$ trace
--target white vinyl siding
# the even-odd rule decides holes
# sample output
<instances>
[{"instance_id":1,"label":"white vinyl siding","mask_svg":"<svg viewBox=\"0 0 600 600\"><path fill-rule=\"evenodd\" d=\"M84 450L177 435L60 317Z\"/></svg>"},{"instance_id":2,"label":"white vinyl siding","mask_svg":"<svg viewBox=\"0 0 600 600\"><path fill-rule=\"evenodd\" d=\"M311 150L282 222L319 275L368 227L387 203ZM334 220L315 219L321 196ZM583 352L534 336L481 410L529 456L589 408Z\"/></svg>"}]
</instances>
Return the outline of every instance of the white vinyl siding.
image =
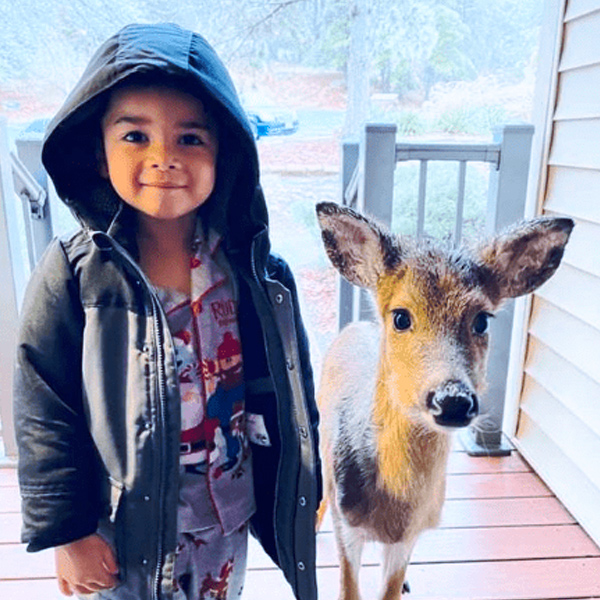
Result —
<instances>
[{"instance_id":1,"label":"white vinyl siding","mask_svg":"<svg viewBox=\"0 0 600 600\"><path fill-rule=\"evenodd\" d=\"M587 119L600 116L600 75L600 63L580 68L562 73L555 119L562 121L572 118Z\"/></svg>"},{"instance_id":2,"label":"white vinyl siding","mask_svg":"<svg viewBox=\"0 0 600 600\"><path fill-rule=\"evenodd\" d=\"M594 539L600 543L600 391L600 0L571 0L567 5L562 28L557 44L562 47L556 80L556 104L552 109L545 187L541 192L542 213L551 216L569 216L577 222L560 270L534 297L529 325L520 410L516 441L523 453Z\"/></svg>"}]
</instances>

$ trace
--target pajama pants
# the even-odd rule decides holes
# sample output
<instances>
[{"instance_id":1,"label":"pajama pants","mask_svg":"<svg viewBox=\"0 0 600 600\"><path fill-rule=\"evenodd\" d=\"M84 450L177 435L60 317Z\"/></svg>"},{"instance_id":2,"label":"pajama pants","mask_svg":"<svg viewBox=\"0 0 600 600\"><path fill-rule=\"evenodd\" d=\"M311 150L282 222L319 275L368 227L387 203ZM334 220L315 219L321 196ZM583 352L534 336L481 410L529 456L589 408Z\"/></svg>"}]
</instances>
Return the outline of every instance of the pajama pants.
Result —
<instances>
[{"instance_id":1,"label":"pajama pants","mask_svg":"<svg viewBox=\"0 0 600 600\"><path fill-rule=\"evenodd\" d=\"M172 600L237 600L241 598L246 568L248 536L248 525L247 524L225 537L218 526L198 532L180 534L177 550L174 575L176 589Z\"/></svg>"}]
</instances>

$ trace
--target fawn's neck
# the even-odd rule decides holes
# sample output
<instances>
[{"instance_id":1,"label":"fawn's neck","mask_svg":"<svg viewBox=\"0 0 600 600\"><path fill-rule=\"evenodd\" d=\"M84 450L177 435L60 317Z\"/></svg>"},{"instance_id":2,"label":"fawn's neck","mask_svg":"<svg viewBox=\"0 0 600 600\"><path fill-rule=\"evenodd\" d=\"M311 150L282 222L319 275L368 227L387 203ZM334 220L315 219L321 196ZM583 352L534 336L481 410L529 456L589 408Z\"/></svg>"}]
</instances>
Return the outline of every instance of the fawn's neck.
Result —
<instances>
[{"instance_id":1,"label":"fawn's neck","mask_svg":"<svg viewBox=\"0 0 600 600\"><path fill-rule=\"evenodd\" d=\"M450 442L449 434L435 430L422 421L417 422L409 418L401 406L402 398L391 398L389 392L383 383L378 383L374 400L373 417L375 431L379 484L389 492L397 496L408 496L418 486L426 485L433 478L444 477Z\"/></svg>"}]
</instances>

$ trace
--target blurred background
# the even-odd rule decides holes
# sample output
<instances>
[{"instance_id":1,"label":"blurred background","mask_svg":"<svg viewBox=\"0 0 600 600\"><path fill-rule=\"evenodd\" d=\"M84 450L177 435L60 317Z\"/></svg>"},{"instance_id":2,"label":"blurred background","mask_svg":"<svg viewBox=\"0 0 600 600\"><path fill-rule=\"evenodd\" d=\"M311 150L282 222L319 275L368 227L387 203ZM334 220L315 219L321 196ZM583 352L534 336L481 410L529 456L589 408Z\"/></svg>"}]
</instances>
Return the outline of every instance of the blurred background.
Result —
<instances>
[{"instance_id":1,"label":"blurred background","mask_svg":"<svg viewBox=\"0 0 600 600\"><path fill-rule=\"evenodd\" d=\"M66 3L49 0L0 0L0 114L7 119L11 143L34 123L51 117L81 74L92 53L107 38L127 23L170 21L199 32L212 43L232 73L257 138L266 195L270 207L273 248L285 256L296 272L316 363L337 330L337 278L322 251L313 205L320 200L340 201L340 146L343 139L356 138L364 121L395 123L399 136L413 140L490 139L493 127L508 122L530 120L543 0L179 0L176 4L157 0L78 0ZM426 233L443 238L453 227L457 164L432 163L429 175ZM418 164L408 161L396 166L393 227L397 232L413 233L418 177ZM477 235L483 226L489 166L482 164L467 172L465 203L465 237ZM52 215L55 234L74 227L70 219Z\"/></svg>"}]
</instances>

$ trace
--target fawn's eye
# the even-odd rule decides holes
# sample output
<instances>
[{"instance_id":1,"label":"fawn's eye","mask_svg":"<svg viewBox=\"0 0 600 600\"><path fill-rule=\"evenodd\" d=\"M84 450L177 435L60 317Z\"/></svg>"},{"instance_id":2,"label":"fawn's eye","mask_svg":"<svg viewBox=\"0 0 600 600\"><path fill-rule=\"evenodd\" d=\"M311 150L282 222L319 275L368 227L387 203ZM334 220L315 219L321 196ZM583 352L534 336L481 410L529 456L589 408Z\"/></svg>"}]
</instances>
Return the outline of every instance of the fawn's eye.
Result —
<instances>
[{"instance_id":1,"label":"fawn's eye","mask_svg":"<svg viewBox=\"0 0 600 600\"><path fill-rule=\"evenodd\" d=\"M411 326L412 322L410 314L407 309L397 309L393 311L393 322L394 326L397 331L404 331L408 330Z\"/></svg>"},{"instance_id":2,"label":"fawn's eye","mask_svg":"<svg viewBox=\"0 0 600 600\"><path fill-rule=\"evenodd\" d=\"M492 315L488 313L484 312L479 312L476 316L473 322L472 327L473 333L477 335L481 336L487 333L489 326L489 320Z\"/></svg>"}]
</instances>

